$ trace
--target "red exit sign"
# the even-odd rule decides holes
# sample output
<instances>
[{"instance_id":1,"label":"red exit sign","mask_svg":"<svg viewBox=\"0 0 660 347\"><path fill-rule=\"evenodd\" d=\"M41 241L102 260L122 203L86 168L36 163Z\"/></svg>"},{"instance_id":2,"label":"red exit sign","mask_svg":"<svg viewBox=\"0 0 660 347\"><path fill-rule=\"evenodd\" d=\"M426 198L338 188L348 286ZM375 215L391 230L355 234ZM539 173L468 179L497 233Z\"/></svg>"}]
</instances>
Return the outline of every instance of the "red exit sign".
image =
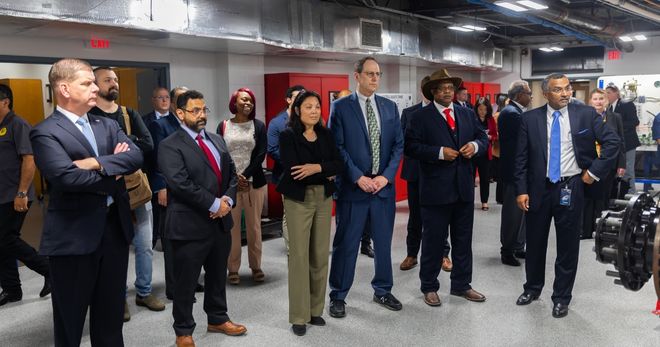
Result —
<instances>
[{"instance_id":1,"label":"red exit sign","mask_svg":"<svg viewBox=\"0 0 660 347\"><path fill-rule=\"evenodd\" d=\"M608 51L608 60L620 60L621 58L621 52L617 50L610 50L612 51Z\"/></svg>"},{"instance_id":2,"label":"red exit sign","mask_svg":"<svg viewBox=\"0 0 660 347\"><path fill-rule=\"evenodd\" d=\"M84 41L84 45L86 48L99 49L109 49L110 47L110 42L109 40L92 36L92 38L88 40Z\"/></svg>"}]
</instances>

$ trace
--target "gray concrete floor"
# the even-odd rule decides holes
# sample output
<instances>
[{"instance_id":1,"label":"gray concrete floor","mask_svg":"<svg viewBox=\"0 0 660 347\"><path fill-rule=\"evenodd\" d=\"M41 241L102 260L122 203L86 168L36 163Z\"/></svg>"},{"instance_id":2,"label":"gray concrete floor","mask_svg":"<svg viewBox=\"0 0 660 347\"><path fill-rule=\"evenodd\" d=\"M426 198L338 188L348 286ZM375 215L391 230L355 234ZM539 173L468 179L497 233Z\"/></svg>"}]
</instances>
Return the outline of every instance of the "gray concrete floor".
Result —
<instances>
[{"instance_id":1,"label":"gray concrete floor","mask_svg":"<svg viewBox=\"0 0 660 347\"><path fill-rule=\"evenodd\" d=\"M486 303L474 303L449 295L449 273L440 274L442 307L432 308L423 303L419 287L418 268L406 272L400 271L398 267L406 252L405 240L408 207L406 201L398 204L392 251L394 282L393 292L403 304L403 311L391 312L372 302L372 290L369 283L373 272L373 261L362 254L358 259L355 283L347 299L347 318L333 320L326 312L324 316L328 324L324 327L309 327L306 337L297 337L291 332L288 317L287 275L285 249L281 239L265 241L263 247L263 269L266 274L266 282L260 285L252 284L244 247L241 285L228 287L229 314L232 320L248 326L247 336L235 337L206 333L206 317L202 308L203 294L197 294L198 302L193 309L198 326L193 336L198 346L234 345L239 346L403 346L660 346L660 319L650 313L655 306L656 298L652 285L648 283L640 292L632 292L613 284L604 272L611 267L596 262L591 239L582 241L578 274L568 317L561 319L552 319L550 298L555 254L554 231L551 231L546 272L546 289L539 300L526 307L515 306L515 300L522 291L524 268L503 266L499 259L499 240L500 206L494 203L495 184L491 184L491 211L481 211L476 203L473 245L474 259L473 287L488 296ZM9 304L0 308L0 346L52 346L52 311L50 298L40 299L38 293L43 283L41 277L27 269L21 268L24 296L21 302ZM162 312L151 312L134 304L135 288L129 288L129 295L132 320L124 325L125 346L173 346L175 337L172 329L171 302L167 301L167 309ZM165 301L162 253L156 253L154 260L153 291ZM134 278L133 255L131 255L129 282ZM89 338L86 332L81 345L90 346Z\"/></svg>"}]
</instances>

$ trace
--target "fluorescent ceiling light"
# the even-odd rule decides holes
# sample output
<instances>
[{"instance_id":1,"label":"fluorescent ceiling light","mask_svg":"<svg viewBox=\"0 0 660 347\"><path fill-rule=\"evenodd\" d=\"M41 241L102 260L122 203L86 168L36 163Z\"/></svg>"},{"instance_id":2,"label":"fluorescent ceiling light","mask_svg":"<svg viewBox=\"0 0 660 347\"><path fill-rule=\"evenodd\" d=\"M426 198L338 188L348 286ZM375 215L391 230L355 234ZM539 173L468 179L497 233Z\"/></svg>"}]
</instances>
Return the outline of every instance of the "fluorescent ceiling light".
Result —
<instances>
[{"instance_id":1,"label":"fluorescent ceiling light","mask_svg":"<svg viewBox=\"0 0 660 347\"><path fill-rule=\"evenodd\" d=\"M647 40L647 37L645 35L639 34L641 35L635 35L634 38L639 41Z\"/></svg>"},{"instance_id":2,"label":"fluorescent ceiling light","mask_svg":"<svg viewBox=\"0 0 660 347\"><path fill-rule=\"evenodd\" d=\"M500 1L499 2L495 2L495 5L506 8L513 11L520 12L526 11L529 9L512 3Z\"/></svg>"},{"instance_id":3,"label":"fluorescent ceiling light","mask_svg":"<svg viewBox=\"0 0 660 347\"><path fill-rule=\"evenodd\" d=\"M535 10L547 9L549 7L543 4L532 1L526 0L524 1L517 1L517 3L525 6Z\"/></svg>"},{"instance_id":4,"label":"fluorescent ceiling light","mask_svg":"<svg viewBox=\"0 0 660 347\"><path fill-rule=\"evenodd\" d=\"M468 29L478 31L483 31L488 30L486 29L488 28L484 27L469 25L464 25L461 27Z\"/></svg>"},{"instance_id":5,"label":"fluorescent ceiling light","mask_svg":"<svg viewBox=\"0 0 660 347\"><path fill-rule=\"evenodd\" d=\"M549 52L555 52L551 49L546 47L543 47L538 49L542 50L540 51Z\"/></svg>"},{"instance_id":6,"label":"fluorescent ceiling light","mask_svg":"<svg viewBox=\"0 0 660 347\"><path fill-rule=\"evenodd\" d=\"M553 51L563 51L564 49L560 47L559 47L554 46L549 48Z\"/></svg>"},{"instance_id":7,"label":"fluorescent ceiling light","mask_svg":"<svg viewBox=\"0 0 660 347\"><path fill-rule=\"evenodd\" d=\"M458 31L467 32L471 32L474 30L468 28L456 26L450 26L447 28L453 30Z\"/></svg>"},{"instance_id":8,"label":"fluorescent ceiling light","mask_svg":"<svg viewBox=\"0 0 660 347\"><path fill-rule=\"evenodd\" d=\"M634 40L631 37L627 36L620 36L619 38L620 40L626 42L630 42Z\"/></svg>"}]
</instances>

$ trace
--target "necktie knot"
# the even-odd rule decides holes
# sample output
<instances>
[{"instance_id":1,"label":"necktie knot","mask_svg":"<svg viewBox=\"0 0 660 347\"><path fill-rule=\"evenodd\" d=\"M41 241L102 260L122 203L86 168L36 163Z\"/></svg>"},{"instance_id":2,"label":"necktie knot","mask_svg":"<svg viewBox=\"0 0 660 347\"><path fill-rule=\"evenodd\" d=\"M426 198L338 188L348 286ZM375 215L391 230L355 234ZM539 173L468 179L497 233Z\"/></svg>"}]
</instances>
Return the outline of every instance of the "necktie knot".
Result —
<instances>
[{"instance_id":1,"label":"necktie knot","mask_svg":"<svg viewBox=\"0 0 660 347\"><path fill-rule=\"evenodd\" d=\"M553 114L553 118L556 119L561 116L561 112L559 111L554 111Z\"/></svg>"},{"instance_id":2,"label":"necktie knot","mask_svg":"<svg viewBox=\"0 0 660 347\"><path fill-rule=\"evenodd\" d=\"M202 141L203 139L201 135L202 134L198 134L196 138L197 141Z\"/></svg>"},{"instance_id":3,"label":"necktie knot","mask_svg":"<svg viewBox=\"0 0 660 347\"><path fill-rule=\"evenodd\" d=\"M448 125L452 131L455 131L456 124L454 119L451 115L451 109L449 108L445 108L443 111L444 114Z\"/></svg>"},{"instance_id":4,"label":"necktie knot","mask_svg":"<svg viewBox=\"0 0 660 347\"><path fill-rule=\"evenodd\" d=\"M85 126L86 122L87 121L83 118L78 118L80 119L76 120L76 124L80 125L81 126Z\"/></svg>"}]
</instances>

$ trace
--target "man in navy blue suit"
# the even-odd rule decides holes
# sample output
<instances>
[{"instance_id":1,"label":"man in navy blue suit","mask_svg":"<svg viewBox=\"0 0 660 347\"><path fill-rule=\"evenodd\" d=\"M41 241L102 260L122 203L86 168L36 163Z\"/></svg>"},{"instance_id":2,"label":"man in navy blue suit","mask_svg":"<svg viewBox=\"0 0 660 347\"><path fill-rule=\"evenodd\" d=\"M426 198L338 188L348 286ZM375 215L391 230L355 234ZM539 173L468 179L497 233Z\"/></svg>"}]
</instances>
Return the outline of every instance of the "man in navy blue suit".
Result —
<instances>
[{"instance_id":1,"label":"man in navy blue suit","mask_svg":"<svg viewBox=\"0 0 660 347\"><path fill-rule=\"evenodd\" d=\"M331 316L336 318L345 317L345 299L353 283L356 261L361 238L365 225L369 219L374 247L375 274L371 283L374 290L373 300L388 309L397 311L402 309L402 305L391 293L393 283L391 261L391 244L395 213L395 197L394 182L403 149L403 138L401 130L399 114L395 103L375 94L378 88L381 74L377 61L372 57L364 57L355 64L354 74L357 84L356 92L333 103L328 123L347 168L343 174L336 178L338 189L336 204L336 221L337 227L333 245L333 252L329 282L331 290L329 311Z\"/></svg>"},{"instance_id":2,"label":"man in navy blue suit","mask_svg":"<svg viewBox=\"0 0 660 347\"><path fill-rule=\"evenodd\" d=\"M523 114L518 141L514 175L518 207L527 212L526 219L527 226L526 281L523 292L517 300L517 305L527 305L538 299L544 286L546 253L550 223L554 218L557 240L557 257L555 263L555 277L552 296L553 306L552 315L556 318L567 316L577 269L584 193L603 191L595 182L607 176L614 167L619 149L619 137L603 121L593 108L571 103L572 89L569 79L564 74L550 74L542 82L543 93L548 102L543 106ZM596 141L601 145L600 156L596 152Z\"/></svg>"},{"instance_id":3,"label":"man in navy blue suit","mask_svg":"<svg viewBox=\"0 0 660 347\"><path fill-rule=\"evenodd\" d=\"M404 271L412 269L418 264L417 257L420 248L422 237L422 226L421 213L419 203L419 164L417 160L405 155L404 155L401 172L401 178L407 181L408 202L409 210L409 218L407 224L407 235L406 239L407 249L407 255L400 265L400 269ZM424 97L422 102L407 108L403 110L401 118L402 133L405 135L407 125L411 115L422 108L430 104L432 102ZM452 269L452 264L449 257L450 247L448 240L445 243L442 262L442 269L450 273ZM430 76L426 76L421 80L420 88L430 80Z\"/></svg>"},{"instance_id":4,"label":"man in navy blue suit","mask_svg":"<svg viewBox=\"0 0 660 347\"><path fill-rule=\"evenodd\" d=\"M49 71L49 81L58 103L55 112L34 128L30 133L36 164L47 181L50 197L40 247L41 254L49 256L55 336L55 346L76 346L80 344L87 311L90 307L90 336L92 345L107 346L123 346L122 332L129 246L134 236L129 200L123 176L139 169L143 161L142 152L126 136L116 121L87 113L96 103L98 88L91 68L87 62L68 58L55 63Z\"/></svg>"},{"instance_id":5,"label":"man in navy blue suit","mask_svg":"<svg viewBox=\"0 0 660 347\"><path fill-rule=\"evenodd\" d=\"M472 110L452 103L454 92L462 82L460 78L448 76L447 70L443 69L433 73L421 89L427 99L433 100L433 104L423 108L413 114L406 129L405 154L419 161L419 182L421 213L423 226L421 263L420 268L421 291L424 295L424 302L431 306L440 306L441 302L437 292L439 288L438 276L441 269L442 250L450 228L451 238L453 268L451 274L451 294L463 297L470 301L481 302L486 300L485 296L471 288L472 274L472 235L474 211L474 192L472 158L477 155L484 155L487 149L488 139Z\"/></svg>"}]
</instances>

